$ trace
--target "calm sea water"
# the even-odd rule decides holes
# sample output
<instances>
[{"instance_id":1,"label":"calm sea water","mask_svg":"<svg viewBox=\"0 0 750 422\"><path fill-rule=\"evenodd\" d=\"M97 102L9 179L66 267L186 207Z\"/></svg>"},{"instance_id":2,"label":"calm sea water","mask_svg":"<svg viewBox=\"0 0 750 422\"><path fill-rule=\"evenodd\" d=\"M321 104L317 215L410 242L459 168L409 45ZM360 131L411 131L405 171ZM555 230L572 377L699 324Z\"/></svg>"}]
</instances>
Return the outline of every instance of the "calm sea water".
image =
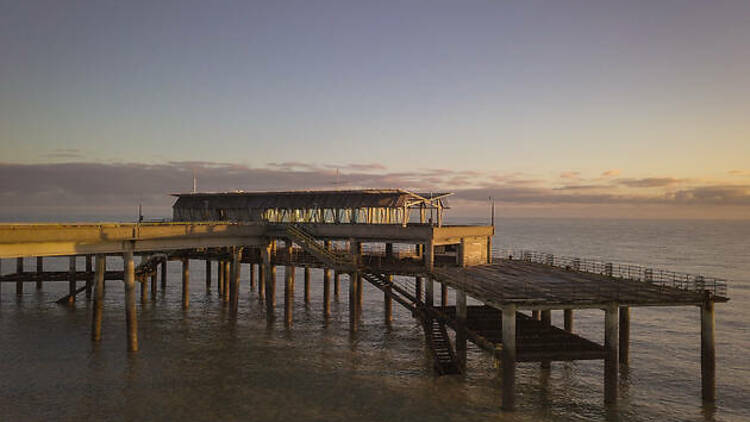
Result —
<instances>
[{"instance_id":1,"label":"calm sea water","mask_svg":"<svg viewBox=\"0 0 750 422\"><path fill-rule=\"evenodd\" d=\"M518 364L518 411L509 414L500 411L500 383L491 358L472 346L466 376L435 378L425 354L421 327L395 303L392 328L383 325L382 293L366 285L362 328L354 337L348 333L346 277L342 277L341 297L332 307L332 318L326 323L322 316L321 272L313 271L313 298L307 307L302 300L302 272L298 272L294 326L286 329L281 318L269 327L255 292L250 292L244 265L239 315L233 320L214 291L206 295L202 262L194 261L191 267L191 307L181 310L179 263L170 263L168 289L139 307L140 353L126 354L122 282L107 283L102 342L95 345L89 341L91 304L82 298L73 308L55 305L53 301L67 292L67 283L49 283L40 292L27 283L24 296L18 301L13 284L3 284L0 311L0 421L65 420L431 420L750 420L750 259L750 222L712 221L648 221L529 219L502 219L497 221L495 243L497 247L530 248L565 255L611 259L732 279L729 303L716 306L718 403L705 408L700 401L700 343L698 308L632 309L630 366L622 375L619 406L608 410L603 404L602 361L556 363L546 372L536 363ZM577 312L575 331L602 342L603 311ZM277 315L283 315L282 269L278 270ZM67 259L48 259L47 268L67 269ZM2 273L15 271L15 261L2 261ZM553 312L553 323L562 324L560 312ZM122 266L118 259L110 259L110 268Z\"/></svg>"}]
</instances>

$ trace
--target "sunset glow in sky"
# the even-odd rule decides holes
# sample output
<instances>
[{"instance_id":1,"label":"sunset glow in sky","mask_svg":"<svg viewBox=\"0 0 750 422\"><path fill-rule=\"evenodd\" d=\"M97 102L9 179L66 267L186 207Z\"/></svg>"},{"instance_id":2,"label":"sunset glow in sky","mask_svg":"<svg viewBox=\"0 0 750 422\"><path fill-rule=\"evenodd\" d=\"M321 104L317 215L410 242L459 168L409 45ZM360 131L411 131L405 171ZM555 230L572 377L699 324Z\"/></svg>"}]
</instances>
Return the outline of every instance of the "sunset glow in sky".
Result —
<instances>
[{"instance_id":1,"label":"sunset glow in sky","mask_svg":"<svg viewBox=\"0 0 750 422\"><path fill-rule=\"evenodd\" d=\"M340 187L396 187L457 192L452 204L454 215L485 215L488 196L495 198L501 216L672 218L750 218L750 1L537 2L455 1L358 2L346 1L253 2L245 1L0 1L0 219L124 215L121 210L141 200L154 215L167 215L171 199L165 193L190 190L195 171L204 190L310 189Z\"/></svg>"}]
</instances>

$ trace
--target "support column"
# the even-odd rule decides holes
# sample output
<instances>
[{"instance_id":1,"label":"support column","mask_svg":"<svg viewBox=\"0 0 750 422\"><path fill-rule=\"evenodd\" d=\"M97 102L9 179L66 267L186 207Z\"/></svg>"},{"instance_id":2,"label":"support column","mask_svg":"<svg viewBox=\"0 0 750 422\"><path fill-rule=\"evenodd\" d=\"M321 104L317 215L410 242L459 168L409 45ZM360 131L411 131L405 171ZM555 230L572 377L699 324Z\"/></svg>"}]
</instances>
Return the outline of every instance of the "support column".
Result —
<instances>
[{"instance_id":1,"label":"support column","mask_svg":"<svg viewBox=\"0 0 750 422\"><path fill-rule=\"evenodd\" d=\"M210 293L211 285L212 281L211 277L212 277L211 271L212 273L212 268L211 261L207 259L206 261L205 259L205 281L206 293Z\"/></svg>"},{"instance_id":2,"label":"support column","mask_svg":"<svg viewBox=\"0 0 750 422\"><path fill-rule=\"evenodd\" d=\"M182 304L183 308L189 308L189 259L183 257L182 262Z\"/></svg>"},{"instance_id":3,"label":"support column","mask_svg":"<svg viewBox=\"0 0 750 422\"><path fill-rule=\"evenodd\" d=\"M425 296L424 303L428 308L432 308L434 303L434 283L431 277L427 277L425 280Z\"/></svg>"},{"instance_id":4,"label":"support column","mask_svg":"<svg viewBox=\"0 0 750 422\"><path fill-rule=\"evenodd\" d=\"M230 266L230 301L231 311L235 316L238 311L239 290L241 274L241 260L242 248L232 248L232 260Z\"/></svg>"},{"instance_id":5,"label":"support column","mask_svg":"<svg viewBox=\"0 0 750 422\"><path fill-rule=\"evenodd\" d=\"M456 317L458 322L458 326L456 331L455 344L457 356L461 364L462 368L466 368L467 356L467 338L465 328L466 330L467 312L467 306L466 293L462 290L456 289Z\"/></svg>"},{"instance_id":6,"label":"support column","mask_svg":"<svg viewBox=\"0 0 750 422\"><path fill-rule=\"evenodd\" d=\"M224 303L230 303L231 299L231 262L231 260L223 261L224 283L223 294Z\"/></svg>"},{"instance_id":7,"label":"support column","mask_svg":"<svg viewBox=\"0 0 750 422\"><path fill-rule=\"evenodd\" d=\"M337 301L339 297L340 287L340 274L336 271L334 274L334 296Z\"/></svg>"},{"instance_id":8,"label":"support column","mask_svg":"<svg viewBox=\"0 0 750 422\"><path fill-rule=\"evenodd\" d=\"M220 298L224 296L224 292L225 276L223 261L219 260L217 262L217 293Z\"/></svg>"},{"instance_id":9,"label":"support column","mask_svg":"<svg viewBox=\"0 0 750 422\"><path fill-rule=\"evenodd\" d=\"M106 269L106 256L101 254L96 255L94 293L94 297L92 323L92 340L96 342L101 339L101 332L103 309L103 288Z\"/></svg>"},{"instance_id":10,"label":"support column","mask_svg":"<svg viewBox=\"0 0 750 422\"><path fill-rule=\"evenodd\" d=\"M36 262L36 269L38 280L37 278L36 285L36 289L41 289L42 287L42 282L43 282L41 278L43 275L44 270L43 269L43 257L39 256L41 257L37 257Z\"/></svg>"},{"instance_id":11,"label":"support column","mask_svg":"<svg viewBox=\"0 0 750 422\"><path fill-rule=\"evenodd\" d=\"M161 264L161 287L163 291L165 291L167 284L167 277L168 279L167 272L167 265L168 259L165 257Z\"/></svg>"},{"instance_id":12,"label":"support column","mask_svg":"<svg viewBox=\"0 0 750 422\"><path fill-rule=\"evenodd\" d=\"M311 277L310 271L311 271L309 267L305 267L304 270L304 302L305 304L309 304L310 300L310 275Z\"/></svg>"},{"instance_id":13,"label":"support column","mask_svg":"<svg viewBox=\"0 0 750 422\"><path fill-rule=\"evenodd\" d=\"M708 298L701 307L701 371L702 393L702 399L707 402L714 402L716 398L715 363L715 329L714 302Z\"/></svg>"},{"instance_id":14,"label":"support column","mask_svg":"<svg viewBox=\"0 0 750 422\"><path fill-rule=\"evenodd\" d=\"M153 273L150 275L151 287L151 298L155 300L157 295L157 275L156 268Z\"/></svg>"},{"instance_id":15,"label":"support column","mask_svg":"<svg viewBox=\"0 0 750 422\"><path fill-rule=\"evenodd\" d=\"M505 410L515 410L515 383L516 361L516 309L515 305L510 305L502 309L502 408Z\"/></svg>"},{"instance_id":16,"label":"support column","mask_svg":"<svg viewBox=\"0 0 750 422\"><path fill-rule=\"evenodd\" d=\"M287 326L291 326L293 322L294 294L295 273L295 269L296 270L294 266L286 266L285 271L285 290L284 288L285 310L284 314L285 316L285 322Z\"/></svg>"},{"instance_id":17,"label":"support column","mask_svg":"<svg viewBox=\"0 0 750 422\"><path fill-rule=\"evenodd\" d=\"M629 348L630 326L630 307L623 306L619 308L619 352L618 350L619 364L627 366L629 363Z\"/></svg>"},{"instance_id":18,"label":"support column","mask_svg":"<svg viewBox=\"0 0 750 422\"><path fill-rule=\"evenodd\" d=\"M250 262L249 267L249 283L250 283L249 287L251 292L255 289L256 280L255 275L255 264Z\"/></svg>"},{"instance_id":19,"label":"support column","mask_svg":"<svg viewBox=\"0 0 750 422\"><path fill-rule=\"evenodd\" d=\"M87 298L91 298L92 294L93 280L92 255L85 255L85 263L86 285L85 283L86 288L85 292Z\"/></svg>"},{"instance_id":20,"label":"support column","mask_svg":"<svg viewBox=\"0 0 750 422\"><path fill-rule=\"evenodd\" d=\"M422 303L423 301L423 297L422 293L423 287L423 277L415 277L415 296L417 300L417 303Z\"/></svg>"},{"instance_id":21,"label":"support column","mask_svg":"<svg viewBox=\"0 0 750 422\"><path fill-rule=\"evenodd\" d=\"M258 266L258 286L257 284L258 294L259 300L264 300L265 296L265 271L263 263L259 263Z\"/></svg>"},{"instance_id":22,"label":"support column","mask_svg":"<svg viewBox=\"0 0 750 422\"><path fill-rule=\"evenodd\" d=\"M605 402L611 404L616 403L617 399L618 365L618 315L617 317L618 306L614 304L605 308L605 360L604 364Z\"/></svg>"},{"instance_id":23,"label":"support column","mask_svg":"<svg viewBox=\"0 0 750 422\"><path fill-rule=\"evenodd\" d=\"M323 272L323 314L325 318L330 317L330 292L331 270L324 267Z\"/></svg>"},{"instance_id":24,"label":"support column","mask_svg":"<svg viewBox=\"0 0 750 422\"><path fill-rule=\"evenodd\" d=\"M539 310L532 310L532 319L537 320L541 320L541 314Z\"/></svg>"},{"instance_id":25,"label":"support column","mask_svg":"<svg viewBox=\"0 0 750 422\"><path fill-rule=\"evenodd\" d=\"M263 271L265 288L266 309L267 317L270 321L274 319L275 295L275 267L271 265L270 255L271 253L272 243L268 243L262 250Z\"/></svg>"},{"instance_id":26,"label":"support column","mask_svg":"<svg viewBox=\"0 0 750 422\"><path fill-rule=\"evenodd\" d=\"M356 332L358 328L358 315L359 313L357 309L358 299L357 300L358 295L357 288L358 285L357 280L359 277L359 273L356 271L349 274L349 315L350 331Z\"/></svg>"},{"instance_id":27,"label":"support column","mask_svg":"<svg viewBox=\"0 0 750 422\"><path fill-rule=\"evenodd\" d=\"M137 321L136 305L135 290L135 266L133 258L132 244L130 248L123 253L123 259L125 296L126 312L127 340L127 350L130 352L138 352Z\"/></svg>"},{"instance_id":28,"label":"support column","mask_svg":"<svg viewBox=\"0 0 750 422\"><path fill-rule=\"evenodd\" d=\"M385 288L384 293L384 317L386 325L390 325L392 321L392 290L391 286L393 282L393 275L388 275L387 277L388 283Z\"/></svg>"},{"instance_id":29,"label":"support column","mask_svg":"<svg viewBox=\"0 0 750 422\"><path fill-rule=\"evenodd\" d=\"M16 260L16 271L18 274L20 278L24 271L24 258L20 257ZM23 281L20 279L16 281L16 292L17 296L22 296L23 294Z\"/></svg>"},{"instance_id":30,"label":"support column","mask_svg":"<svg viewBox=\"0 0 750 422\"><path fill-rule=\"evenodd\" d=\"M140 285L140 299L142 304L146 303L148 299L148 283L145 275L141 275L138 280Z\"/></svg>"},{"instance_id":31,"label":"support column","mask_svg":"<svg viewBox=\"0 0 750 422\"><path fill-rule=\"evenodd\" d=\"M76 279L77 274L76 273L77 268L76 267L76 256L70 256L69 259L69 303L74 303L76 299L76 290L77 286Z\"/></svg>"},{"instance_id":32,"label":"support column","mask_svg":"<svg viewBox=\"0 0 750 422\"><path fill-rule=\"evenodd\" d=\"M542 311L541 312L541 322L544 326L548 327L551 326L551 310L544 310ZM550 361L548 360L543 360L541 363L541 367L547 369L545 368L550 368Z\"/></svg>"},{"instance_id":33,"label":"support column","mask_svg":"<svg viewBox=\"0 0 750 422\"><path fill-rule=\"evenodd\" d=\"M564 330L567 332L572 333L574 329L573 310L571 309L565 309L564 312Z\"/></svg>"},{"instance_id":34,"label":"support column","mask_svg":"<svg viewBox=\"0 0 750 422\"><path fill-rule=\"evenodd\" d=\"M445 283L440 283L441 289L441 306L443 307L447 306L448 297L448 293L447 286Z\"/></svg>"}]
</instances>

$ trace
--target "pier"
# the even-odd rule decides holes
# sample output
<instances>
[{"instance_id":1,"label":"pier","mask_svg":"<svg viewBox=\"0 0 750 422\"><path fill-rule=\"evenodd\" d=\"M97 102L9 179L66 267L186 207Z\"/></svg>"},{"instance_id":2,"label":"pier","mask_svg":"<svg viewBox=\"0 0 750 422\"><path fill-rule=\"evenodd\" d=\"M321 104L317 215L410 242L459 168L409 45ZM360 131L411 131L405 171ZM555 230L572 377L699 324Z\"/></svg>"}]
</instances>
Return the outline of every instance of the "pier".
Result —
<instances>
[{"instance_id":1,"label":"pier","mask_svg":"<svg viewBox=\"0 0 750 422\"><path fill-rule=\"evenodd\" d=\"M41 289L46 282L69 283L68 294L57 302L75 307L75 300L93 300L91 341L102 341L102 302L106 281L123 281L128 353L139 351L137 301L146 301L168 285L166 265L181 265L182 307L189 308L190 261L205 260L205 292L215 289L231 312L237 314L241 265L249 265L249 286L262 299L267 320L277 319L276 273L280 269L284 273L283 324L294 327L294 288L302 287L307 302L312 288L323 290L322 320L330 317L330 298L339 296L341 282L347 282L349 330L355 334L360 326L365 281L382 292L384 326L393 319L393 301L409 310L422 326L424 337L437 376L464 373L469 342L495 357L501 369L502 408L512 411L516 404L516 363L537 362L545 368L558 361L603 360L604 402L616 404L619 367L630 365L629 346L631 308L653 306L700 307L702 399L709 402L716 400L714 304L729 300L724 280L629 265L564 257L529 251L494 251L492 241L494 226L443 225L447 193L417 193L393 189L387 190L200 193L177 194L172 222L155 223L39 224L0 224L0 259L16 259L16 272L0 276L0 294L14 294L5 286L14 285L18 295L29 282ZM599 344L575 330L575 310L601 309L604 322L604 344ZM69 271L44 271L44 257L70 256ZM123 271L107 270L105 256L117 256L123 259ZM552 325L552 312L563 313L563 328ZM322 283L316 286L310 272L320 270ZM295 280L295 268L304 268L304 280ZM455 291L451 302L449 290Z\"/></svg>"}]
</instances>

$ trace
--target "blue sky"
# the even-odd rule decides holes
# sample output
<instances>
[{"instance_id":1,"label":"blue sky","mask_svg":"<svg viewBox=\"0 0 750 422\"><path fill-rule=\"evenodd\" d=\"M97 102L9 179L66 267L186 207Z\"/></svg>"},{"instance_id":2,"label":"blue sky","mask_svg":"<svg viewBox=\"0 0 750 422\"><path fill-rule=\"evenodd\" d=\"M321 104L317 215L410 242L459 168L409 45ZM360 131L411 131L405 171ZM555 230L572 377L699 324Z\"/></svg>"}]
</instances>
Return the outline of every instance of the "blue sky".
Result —
<instances>
[{"instance_id":1,"label":"blue sky","mask_svg":"<svg viewBox=\"0 0 750 422\"><path fill-rule=\"evenodd\" d=\"M114 1L0 1L0 162L8 176L0 185L0 197L13 198L13 213L26 207L61 206L54 196L76 191L74 187L45 183L20 189L10 170L20 165L34 174L72 166L49 167L56 164L105 165L115 174L121 166L174 166L174 175L184 167L243 168L250 172L210 187L218 190L277 187L247 179L256 169L291 174L303 167L317 169L320 179L303 177L278 188L317 188L336 166L352 174L363 164L368 174L400 176L370 181L351 176L361 183L402 183L418 187L508 195L508 189L529 188L554 200L521 203L508 196L508 211L528 212L530 205L546 216L575 208L586 190L589 203L619 207L645 200L665 203L648 215L669 215L669 202L698 202L684 216L746 217L750 195L750 3L744 1L545 2L435 1L374 2Z\"/></svg>"}]
</instances>

